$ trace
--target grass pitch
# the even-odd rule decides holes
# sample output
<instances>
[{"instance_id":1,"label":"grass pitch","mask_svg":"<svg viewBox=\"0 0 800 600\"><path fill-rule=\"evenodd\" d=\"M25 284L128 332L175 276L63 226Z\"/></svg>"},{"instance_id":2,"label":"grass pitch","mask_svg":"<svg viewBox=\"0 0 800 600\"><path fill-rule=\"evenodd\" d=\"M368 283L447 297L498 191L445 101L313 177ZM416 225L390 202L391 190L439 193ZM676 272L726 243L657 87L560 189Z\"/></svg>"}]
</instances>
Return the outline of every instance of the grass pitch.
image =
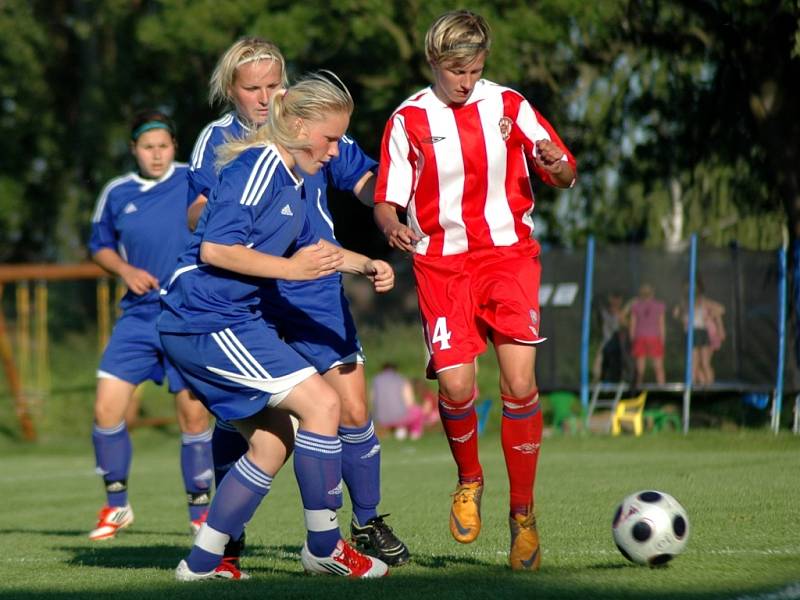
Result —
<instances>
[{"instance_id":1,"label":"grass pitch","mask_svg":"<svg viewBox=\"0 0 800 600\"><path fill-rule=\"evenodd\" d=\"M244 582L177 583L172 571L191 545L178 464L179 439L174 431L137 430L133 433L134 459L129 488L137 522L111 542L90 543L86 537L103 499L100 480L94 473L90 440L27 447L0 440L0 597L22 600L80 598L94 599L319 598L550 598L581 599L727 598L772 600L800 598L800 529L797 518L799 437L761 432L728 433L698 430L685 437L677 434L649 434L640 438L595 436L548 438L543 445L537 483L537 512L544 551L541 573L513 573L506 567L508 544L506 509L507 483L496 425L481 438L482 460L487 479L483 503L484 527L477 542L462 546L452 540L447 527L449 495L455 485L455 471L442 433L432 432L416 442L383 441L384 512L391 512L389 521L413 552L412 563L375 582L304 576L298 557L304 534L300 502L290 464L277 476L271 492L248 527L248 553L243 563L254 578ZM666 490L680 500L688 510L692 531L687 551L662 570L629 565L614 547L609 526L616 505L627 493L646 488ZM349 503L346 498L340 521L349 522Z\"/></svg>"}]
</instances>

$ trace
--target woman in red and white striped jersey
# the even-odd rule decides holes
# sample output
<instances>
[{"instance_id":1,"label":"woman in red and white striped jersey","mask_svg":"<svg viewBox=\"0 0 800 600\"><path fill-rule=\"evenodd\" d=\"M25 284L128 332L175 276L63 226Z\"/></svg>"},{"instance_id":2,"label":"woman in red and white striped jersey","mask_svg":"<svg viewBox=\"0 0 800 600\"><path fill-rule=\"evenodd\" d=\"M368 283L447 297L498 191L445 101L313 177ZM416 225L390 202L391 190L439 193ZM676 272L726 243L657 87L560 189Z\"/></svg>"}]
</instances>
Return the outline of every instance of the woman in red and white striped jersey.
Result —
<instances>
[{"instance_id":1,"label":"woman in red and white striped jersey","mask_svg":"<svg viewBox=\"0 0 800 600\"><path fill-rule=\"evenodd\" d=\"M457 542L472 543L480 531L480 503L484 479L478 455L475 403L475 361L492 339L500 368L500 391L503 407L501 439L510 483L511 568L537 570L541 559L533 507L533 491L542 427L542 420L534 371L536 344L541 343L538 295L540 276L539 245L533 238L531 170L548 185L565 188L573 186L577 172L575 159L550 125L520 93L481 78L491 43L489 26L480 15L460 9L440 16L426 34L426 56L433 72L434 84L412 95L396 109L386 125L382 143L380 167L375 196L375 220L391 246L412 253L419 304L430 357L428 373L439 381L439 412L459 472L450 515L450 530ZM397 211L405 211L407 224L402 224Z\"/></svg>"}]
</instances>

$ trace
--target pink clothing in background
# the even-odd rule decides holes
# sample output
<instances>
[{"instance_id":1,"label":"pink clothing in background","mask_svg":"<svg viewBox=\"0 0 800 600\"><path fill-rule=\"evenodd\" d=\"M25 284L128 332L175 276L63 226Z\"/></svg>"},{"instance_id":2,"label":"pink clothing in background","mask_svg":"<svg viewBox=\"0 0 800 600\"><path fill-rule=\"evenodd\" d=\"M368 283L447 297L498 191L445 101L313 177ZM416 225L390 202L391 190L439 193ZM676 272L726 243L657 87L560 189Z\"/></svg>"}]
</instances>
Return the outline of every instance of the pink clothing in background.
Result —
<instances>
[{"instance_id":1,"label":"pink clothing in background","mask_svg":"<svg viewBox=\"0 0 800 600\"><path fill-rule=\"evenodd\" d=\"M633 333L634 340L639 337L660 338L662 334L660 323L665 311L665 304L659 300L651 299L637 299L633 301L630 311L635 318L635 329Z\"/></svg>"}]
</instances>

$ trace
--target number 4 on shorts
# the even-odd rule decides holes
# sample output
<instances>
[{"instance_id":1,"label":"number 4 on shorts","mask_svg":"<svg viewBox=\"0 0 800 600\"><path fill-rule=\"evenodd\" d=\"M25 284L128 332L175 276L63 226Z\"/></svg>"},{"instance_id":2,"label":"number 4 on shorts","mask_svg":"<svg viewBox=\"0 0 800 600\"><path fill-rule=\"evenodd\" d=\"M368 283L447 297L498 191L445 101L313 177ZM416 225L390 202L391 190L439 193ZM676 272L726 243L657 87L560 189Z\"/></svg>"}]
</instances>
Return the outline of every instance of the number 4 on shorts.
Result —
<instances>
[{"instance_id":1,"label":"number 4 on shorts","mask_svg":"<svg viewBox=\"0 0 800 600\"><path fill-rule=\"evenodd\" d=\"M445 317L439 317L436 322L431 340L431 345L438 343L440 344L440 350L450 349L449 340L452 334L448 331Z\"/></svg>"}]
</instances>

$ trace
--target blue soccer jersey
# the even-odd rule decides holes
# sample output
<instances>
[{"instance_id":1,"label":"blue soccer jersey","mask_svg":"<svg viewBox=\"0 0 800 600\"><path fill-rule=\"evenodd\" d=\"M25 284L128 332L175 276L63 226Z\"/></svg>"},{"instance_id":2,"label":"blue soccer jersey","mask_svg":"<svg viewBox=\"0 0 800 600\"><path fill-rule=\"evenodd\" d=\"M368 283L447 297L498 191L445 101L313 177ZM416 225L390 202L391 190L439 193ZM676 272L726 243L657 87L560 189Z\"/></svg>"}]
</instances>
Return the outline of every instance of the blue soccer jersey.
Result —
<instances>
[{"instance_id":1,"label":"blue soccer jersey","mask_svg":"<svg viewBox=\"0 0 800 600\"><path fill-rule=\"evenodd\" d=\"M105 247L114 250L129 264L146 271L155 277L161 286L165 285L174 271L178 256L185 248L190 237L188 230L185 200L187 192L187 179L188 165L174 162L169 171L159 180L147 180L132 172L114 179L105 186L98 198L92 220L92 228L89 249L92 255ZM122 298L120 306L123 311L135 309L158 311L159 290L152 290L143 295L137 295L130 291Z\"/></svg>"},{"instance_id":2,"label":"blue soccer jersey","mask_svg":"<svg viewBox=\"0 0 800 600\"><path fill-rule=\"evenodd\" d=\"M233 139L238 139L247 135L250 131L235 114L235 112L231 112L208 124L201 132L196 141L191 157L188 177L189 183L187 201L187 206L191 205L200 194L210 199L211 192L218 182L218 172L215 164L217 147Z\"/></svg>"},{"instance_id":3,"label":"blue soccer jersey","mask_svg":"<svg viewBox=\"0 0 800 600\"><path fill-rule=\"evenodd\" d=\"M257 307L263 289L275 289L275 280L248 276L200 263L200 245L205 241L225 245L243 245L263 253L278 256L288 256L301 247L319 240L309 229L302 183L288 169L275 147L271 146L248 149L221 172L219 182L213 191L188 248L180 257L176 270L162 296L163 310L159 322L159 331L177 333L207 333L259 318Z\"/></svg>"}]
</instances>

